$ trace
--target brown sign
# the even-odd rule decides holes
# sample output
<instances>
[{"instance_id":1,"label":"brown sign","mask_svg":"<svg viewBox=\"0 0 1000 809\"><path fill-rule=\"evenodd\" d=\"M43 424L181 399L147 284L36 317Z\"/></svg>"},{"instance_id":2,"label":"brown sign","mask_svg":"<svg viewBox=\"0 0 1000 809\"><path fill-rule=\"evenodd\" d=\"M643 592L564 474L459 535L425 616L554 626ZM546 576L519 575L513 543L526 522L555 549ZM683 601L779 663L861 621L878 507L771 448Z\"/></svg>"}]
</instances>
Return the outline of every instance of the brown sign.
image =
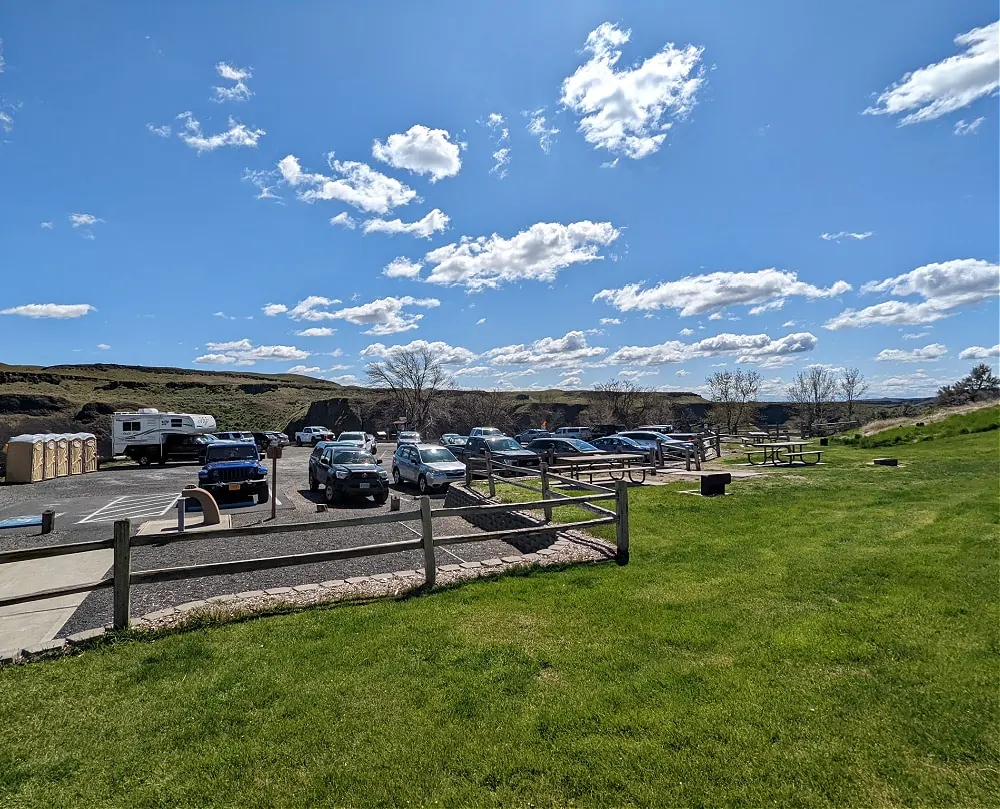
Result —
<instances>
[{"instance_id":1,"label":"brown sign","mask_svg":"<svg viewBox=\"0 0 1000 809\"><path fill-rule=\"evenodd\" d=\"M282 450L283 448L279 445L269 445L266 449L266 454L267 458L272 459L278 459L282 457Z\"/></svg>"}]
</instances>

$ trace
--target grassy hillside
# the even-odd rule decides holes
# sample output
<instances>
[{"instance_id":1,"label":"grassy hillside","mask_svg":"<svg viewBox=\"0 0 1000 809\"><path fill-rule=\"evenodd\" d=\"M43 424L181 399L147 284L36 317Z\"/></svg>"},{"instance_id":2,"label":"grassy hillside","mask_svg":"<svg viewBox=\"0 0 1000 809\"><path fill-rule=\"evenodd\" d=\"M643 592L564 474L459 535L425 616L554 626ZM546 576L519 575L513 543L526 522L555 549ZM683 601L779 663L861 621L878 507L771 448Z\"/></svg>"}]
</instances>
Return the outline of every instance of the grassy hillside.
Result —
<instances>
[{"instance_id":1,"label":"grassy hillside","mask_svg":"<svg viewBox=\"0 0 1000 809\"><path fill-rule=\"evenodd\" d=\"M964 413L952 415L940 420L936 419L923 422L919 427L916 423L892 427L859 437L848 437L843 439L845 443L865 448L887 447L991 431L1000 429L1000 405L995 404Z\"/></svg>"},{"instance_id":2,"label":"grassy hillside","mask_svg":"<svg viewBox=\"0 0 1000 809\"><path fill-rule=\"evenodd\" d=\"M0 713L10 731L0 737L0 805L9 806L690 806L795 806L800 807L997 806L998 789L997 539L996 432L899 445L900 468L873 467L868 449L831 445L823 466L737 482L724 499L680 495L690 482L632 490L632 561L626 568L605 564L485 581L416 598L263 618L149 640L108 644L74 657L0 670Z\"/></svg>"}]
</instances>

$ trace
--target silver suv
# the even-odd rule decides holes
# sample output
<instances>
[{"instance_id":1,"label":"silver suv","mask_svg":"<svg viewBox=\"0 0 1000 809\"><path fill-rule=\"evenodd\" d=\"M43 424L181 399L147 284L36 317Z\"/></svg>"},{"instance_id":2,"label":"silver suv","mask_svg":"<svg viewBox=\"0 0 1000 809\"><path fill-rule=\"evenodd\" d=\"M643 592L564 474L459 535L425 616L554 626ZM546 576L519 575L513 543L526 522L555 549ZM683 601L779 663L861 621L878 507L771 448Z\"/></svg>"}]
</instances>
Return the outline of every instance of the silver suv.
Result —
<instances>
[{"instance_id":1,"label":"silver suv","mask_svg":"<svg viewBox=\"0 0 1000 809\"><path fill-rule=\"evenodd\" d=\"M422 444L401 444L397 448L393 458L391 475L395 484L400 485L404 482L416 483L421 493L445 489L451 482L461 482L465 476L465 466L446 448L438 445Z\"/></svg>"}]
</instances>

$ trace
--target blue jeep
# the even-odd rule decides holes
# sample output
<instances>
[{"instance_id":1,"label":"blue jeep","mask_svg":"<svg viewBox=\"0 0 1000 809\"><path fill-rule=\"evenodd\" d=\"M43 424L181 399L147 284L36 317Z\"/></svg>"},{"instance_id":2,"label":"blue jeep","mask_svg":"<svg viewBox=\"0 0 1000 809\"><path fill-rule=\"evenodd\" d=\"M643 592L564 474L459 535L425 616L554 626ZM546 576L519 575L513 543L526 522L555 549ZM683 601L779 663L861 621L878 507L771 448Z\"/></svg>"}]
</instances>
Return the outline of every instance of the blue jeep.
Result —
<instances>
[{"instance_id":1,"label":"blue jeep","mask_svg":"<svg viewBox=\"0 0 1000 809\"><path fill-rule=\"evenodd\" d=\"M206 447L205 463L199 474L199 486L207 490L218 500L221 495L229 494L234 495L245 494L256 495L258 503L266 503L269 498L267 467L260 462L258 449L253 442L220 440L211 443Z\"/></svg>"}]
</instances>

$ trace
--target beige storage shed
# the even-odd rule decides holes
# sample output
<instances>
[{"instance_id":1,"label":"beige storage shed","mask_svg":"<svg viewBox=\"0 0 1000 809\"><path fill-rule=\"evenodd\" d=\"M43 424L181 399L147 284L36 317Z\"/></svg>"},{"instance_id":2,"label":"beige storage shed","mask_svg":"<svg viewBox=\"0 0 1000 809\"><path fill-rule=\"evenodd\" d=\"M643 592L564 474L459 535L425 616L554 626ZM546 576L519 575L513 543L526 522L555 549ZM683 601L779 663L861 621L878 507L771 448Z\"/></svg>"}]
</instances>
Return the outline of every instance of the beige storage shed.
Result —
<instances>
[{"instance_id":1,"label":"beige storage shed","mask_svg":"<svg viewBox=\"0 0 1000 809\"><path fill-rule=\"evenodd\" d=\"M98 445L96 435L88 433L82 433L83 439L83 473L89 473L98 471Z\"/></svg>"},{"instance_id":2,"label":"beige storage shed","mask_svg":"<svg viewBox=\"0 0 1000 809\"><path fill-rule=\"evenodd\" d=\"M85 435L81 433L77 433L68 435L69 445L69 452L68 463L70 475L76 475L83 474L84 470L84 443Z\"/></svg>"},{"instance_id":3,"label":"beige storage shed","mask_svg":"<svg viewBox=\"0 0 1000 809\"><path fill-rule=\"evenodd\" d=\"M23 434L10 439L7 445L7 456L6 483L32 483L44 479L44 435Z\"/></svg>"},{"instance_id":4,"label":"beige storage shed","mask_svg":"<svg viewBox=\"0 0 1000 809\"><path fill-rule=\"evenodd\" d=\"M53 437L56 443L55 462L55 477L64 477L69 475L69 434L54 434Z\"/></svg>"}]
</instances>

